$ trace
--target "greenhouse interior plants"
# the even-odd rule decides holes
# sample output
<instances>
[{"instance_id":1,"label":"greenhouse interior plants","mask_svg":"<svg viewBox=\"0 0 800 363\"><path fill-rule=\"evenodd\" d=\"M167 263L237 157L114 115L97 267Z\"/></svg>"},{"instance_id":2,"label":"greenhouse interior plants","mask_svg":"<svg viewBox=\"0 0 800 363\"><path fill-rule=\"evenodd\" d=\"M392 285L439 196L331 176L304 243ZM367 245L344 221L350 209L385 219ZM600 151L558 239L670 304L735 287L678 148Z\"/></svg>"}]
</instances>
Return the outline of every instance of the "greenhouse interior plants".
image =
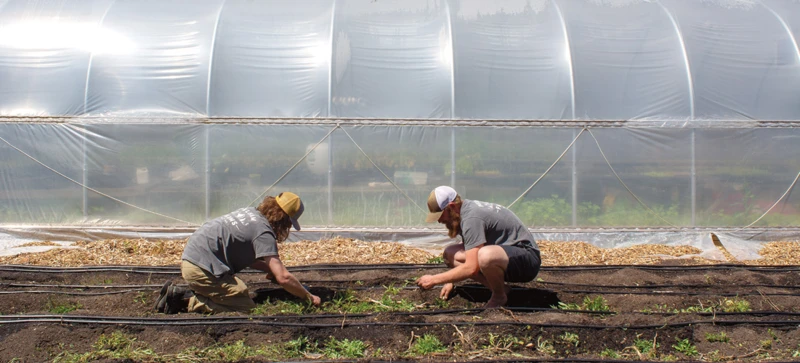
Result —
<instances>
[{"instance_id":1,"label":"greenhouse interior plants","mask_svg":"<svg viewBox=\"0 0 800 363\"><path fill-rule=\"evenodd\" d=\"M0 231L7 237L68 239L111 236L186 236L204 221L288 189L304 199L303 231L291 235L294 240L336 235L424 244L445 240L443 229L424 223L426 196L438 185L452 185L463 197L508 205L540 239L585 240L604 247L646 243L690 244L713 250L712 232L738 259L751 256L758 241L796 239L800 236L800 101L800 2L779 0L520 0L498 1L473 0L145 1L121 0L53 1L0 0Z\"/></svg>"}]
</instances>

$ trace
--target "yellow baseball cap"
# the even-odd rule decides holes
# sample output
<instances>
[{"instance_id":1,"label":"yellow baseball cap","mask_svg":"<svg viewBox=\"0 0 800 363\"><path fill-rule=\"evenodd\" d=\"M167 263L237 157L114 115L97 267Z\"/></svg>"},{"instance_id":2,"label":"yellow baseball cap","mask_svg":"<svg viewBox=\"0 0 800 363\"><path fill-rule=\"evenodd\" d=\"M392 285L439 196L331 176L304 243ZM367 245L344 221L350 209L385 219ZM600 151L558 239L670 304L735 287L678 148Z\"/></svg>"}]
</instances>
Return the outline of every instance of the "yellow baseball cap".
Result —
<instances>
[{"instance_id":1,"label":"yellow baseball cap","mask_svg":"<svg viewBox=\"0 0 800 363\"><path fill-rule=\"evenodd\" d=\"M301 229L299 224L298 219L304 212L304 206L300 198L295 194L291 192L283 192L278 195L275 199L282 210L289 216L293 226L298 232Z\"/></svg>"}]
</instances>

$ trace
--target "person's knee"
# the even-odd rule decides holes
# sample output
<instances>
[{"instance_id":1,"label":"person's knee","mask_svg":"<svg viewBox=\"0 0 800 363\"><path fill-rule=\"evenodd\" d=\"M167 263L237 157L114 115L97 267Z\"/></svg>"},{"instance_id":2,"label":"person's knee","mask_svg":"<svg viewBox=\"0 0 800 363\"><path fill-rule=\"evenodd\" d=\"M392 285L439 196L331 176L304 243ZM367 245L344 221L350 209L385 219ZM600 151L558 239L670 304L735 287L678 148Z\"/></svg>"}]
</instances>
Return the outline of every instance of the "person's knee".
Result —
<instances>
[{"instance_id":1,"label":"person's knee","mask_svg":"<svg viewBox=\"0 0 800 363\"><path fill-rule=\"evenodd\" d=\"M508 258L505 253L501 248L482 248L478 252L478 262L479 266L482 271L488 268L500 268L504 270L507 266L508 262Z\"/></svg>"}]
</instances>

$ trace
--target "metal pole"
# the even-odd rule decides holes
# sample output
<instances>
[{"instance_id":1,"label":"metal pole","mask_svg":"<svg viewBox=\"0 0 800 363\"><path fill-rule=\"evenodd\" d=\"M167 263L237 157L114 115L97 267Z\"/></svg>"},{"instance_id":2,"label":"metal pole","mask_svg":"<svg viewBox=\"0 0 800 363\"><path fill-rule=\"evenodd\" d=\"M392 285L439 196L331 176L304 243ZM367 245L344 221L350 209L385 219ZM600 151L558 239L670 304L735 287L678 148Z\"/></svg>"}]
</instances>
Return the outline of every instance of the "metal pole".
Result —
<instances>
[{"instance_id":1,"label":"metal pole","mask_svg":"<svg viewBox=\"0 0 800 363\"><path fill-rule=\"evenodd\" d=\"M333 156L334 152L333 143L333 134L328 139L328 171L327 180L328 184L327 197L328 221L328 225L331 226L334 224L333 217Z\"/></svg>"},{"instance_id":2,"label":"metal pole","mask_svg":"<svg viewBox=\"0 0 800 363\"><path fill-rule=\"evenodd\" d=\"M210 141L210 131L211 125L206 125L205 130L205 219L210 219L210 201L211 203L210 188L211 190L210 181L211 166L210 157L211 154L210 149L211 146Z\"/></svg>"},{"instance_id":3,"label":"metal pole","mask_svg":"<svg viewBox=\"0 0 800 363\"><path fill-rule=\"evenodd\" d=\"M694 127L691 131L691 143L690 147L691 153L691 214L691 225L696 226L696 164L696 135Z\"/></svg>"},{"instance_id":4,"label":"metal pole","mask_svg":"<svg viewBox=\"0 0 800 363\"><path fill-rule=\"evenodd\" d=\"M87 134L86 125L82 125L83 134L82 143L83 158L82 163L82 183L84 187L82 189L82 209L84 220L88 217L88 204L87 183L88 179L87 154L88 153L87 146Z\"/></svg>"},{"instance_id":5,"label":"metal pole","mask_svg":"<svg viewBox=\"0 0 800 363\"><path fill-rule=\"evenodd\" d=\"M572 168L571 177L571 189L572 199L572 226L577 228L577 145L573 145L571 152L571 170ZM577 136L577 130L573 129L572 135L574 140Z\"/></svg>"},{"instance_id":6,"label":"metal pole","mask_svg":"<svg viewBox=\"0 0 800 363\"><path fill-rule=\"evenodd\" d=\"M450 185L454 188L456 188L455 184L456 178L456 167L455 152L456 148L455 127L451 129L451 176Z\"/></svg>"}]
</instances>

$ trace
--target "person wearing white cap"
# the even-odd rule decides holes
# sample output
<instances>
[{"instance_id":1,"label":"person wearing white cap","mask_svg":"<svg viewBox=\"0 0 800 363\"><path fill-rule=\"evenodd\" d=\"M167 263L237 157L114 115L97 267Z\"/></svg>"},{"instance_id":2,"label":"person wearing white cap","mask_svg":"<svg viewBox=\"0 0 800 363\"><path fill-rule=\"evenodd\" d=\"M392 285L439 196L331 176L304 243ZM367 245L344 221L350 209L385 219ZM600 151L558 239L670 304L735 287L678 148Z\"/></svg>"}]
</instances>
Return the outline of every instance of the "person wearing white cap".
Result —
<instances>
[{"instance_id":1,"label":"person wearing white cap","mask_svg":"<svg viewBox=\"0 0 800 363\"><path fill-rule=\"evenodd\" d=\"M288 237L291 226L300 231L298 220L304 210L304 205L296 193L284 192L275 197L267 196L257 208L242 208L204 223L189 239L182 255L181 273L188 284L189 289L173 285L170 280L163 286L155 307L157 311L173 314L183 311L206 313L228 312L233 311L246 313L256 306L250 295L247 285L234 274L248 267L267 272L267 278L281 285L285 290L318 306L321 302L319 297L312 294L286 269L279 257L278 244Z\"/></svg>"},{"instance_id":2,"label":"person wearing white cap","mask_svg":"<svg viewBox=\"0 0 800 363\"><path fill-rule=\"evenodd\" d=\"M426 290L443 283L440 297L447 300L454 288L453 283L471 278L489 288L492 294L485 307L494 308L505 305L508 299L507 294L510 289L505 282L528 282L533 280L539 272L541 261L539 249L532 235L522 221L510 210L497 204L473 200L462 199L454 189L448 186L439 186L430 193L428 200L429 213L426 219L428 223L437 221L447 226L449 238L460 236L463 242L447 246L443 251L443 260L452 269L435 275L424 275L416 281L417 285Z\"/></svg>"}]
</instances>

